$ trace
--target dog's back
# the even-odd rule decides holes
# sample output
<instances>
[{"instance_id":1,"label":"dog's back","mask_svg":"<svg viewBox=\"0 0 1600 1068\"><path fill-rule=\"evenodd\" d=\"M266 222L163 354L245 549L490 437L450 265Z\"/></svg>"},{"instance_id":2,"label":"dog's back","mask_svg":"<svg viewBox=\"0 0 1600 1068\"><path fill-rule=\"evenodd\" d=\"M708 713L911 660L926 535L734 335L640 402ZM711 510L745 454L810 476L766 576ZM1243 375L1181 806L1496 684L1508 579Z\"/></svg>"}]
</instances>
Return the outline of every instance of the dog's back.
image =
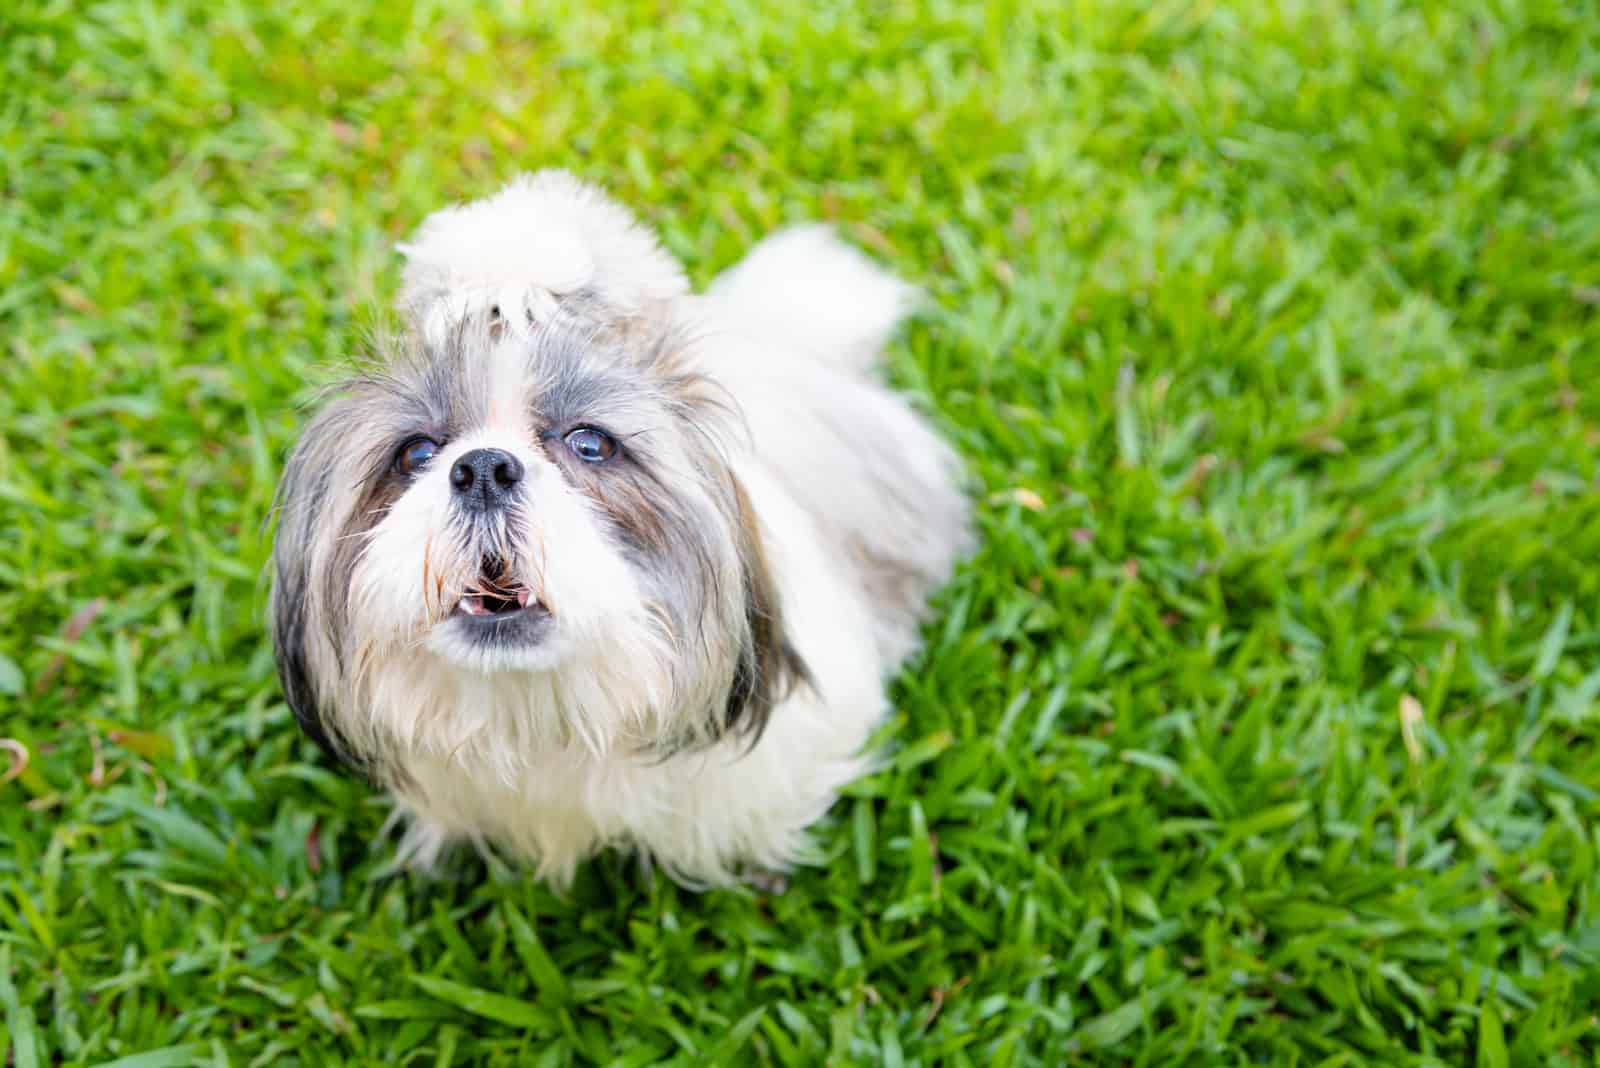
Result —
<instances>
[{"instance_id":1,"label":"dog's back","mask_svg":"<svg viewBox=\"0 0 1600 1068\"><path fill-rule=\"evenodd\" d=\"M735 340L711 345L716 375L727 383L743 409L759 459L820 523L837 565L851 571L871 602L884 674L892 674L915 647L928 596L943 583L972 540L956 455L902 396L884 387L873 373L884 345L921 298L916 289L886 272L820 224L789 228L768 237L712 284L705 298L719 324L732 324Z\"/></svg>"}]
</instances>

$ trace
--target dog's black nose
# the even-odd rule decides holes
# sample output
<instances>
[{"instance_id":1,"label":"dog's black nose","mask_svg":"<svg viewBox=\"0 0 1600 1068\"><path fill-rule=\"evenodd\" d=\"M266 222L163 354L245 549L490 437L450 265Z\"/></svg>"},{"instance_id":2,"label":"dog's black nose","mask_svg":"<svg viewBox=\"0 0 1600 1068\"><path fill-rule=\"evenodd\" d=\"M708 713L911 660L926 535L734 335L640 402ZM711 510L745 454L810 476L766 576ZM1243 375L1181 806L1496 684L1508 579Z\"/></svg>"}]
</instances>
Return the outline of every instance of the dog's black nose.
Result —
<instances>
[{"instance_id":1,"label":"dog's black nose","mask_svg":"<svg viewBox=\"0 0 1600 1068\"><path fill-rule=\"evenodd\" d=\"M485 448L470 451L457 460L451 469L450 480L457 496L465 505L479 510L490 511L504 506L509 500L517 484L523 478L525 471L523 464L513 455L501 449Z\"/></svg>"}]
</instances>

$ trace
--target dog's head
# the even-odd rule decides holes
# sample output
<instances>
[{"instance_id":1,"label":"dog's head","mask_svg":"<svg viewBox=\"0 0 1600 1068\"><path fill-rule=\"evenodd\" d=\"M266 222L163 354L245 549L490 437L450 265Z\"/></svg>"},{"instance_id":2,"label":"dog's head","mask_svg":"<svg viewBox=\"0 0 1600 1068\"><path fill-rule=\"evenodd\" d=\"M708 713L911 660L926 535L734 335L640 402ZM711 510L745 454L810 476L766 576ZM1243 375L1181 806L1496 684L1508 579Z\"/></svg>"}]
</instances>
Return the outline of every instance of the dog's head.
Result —
<instances>
[{"instance_id":1,"label":"dog's head","mask_svg":"<svg viewBox=\"0 0 1600 1068\"><path fill-rule=\"evenodd\" d=\"M741 426L730 399L693 369L683 333L651 317L622 313L592 292L571 304L600 314L568 314L558 293L541 321L523 320L512 329L499 305L462 309L443 326L420 307L407 332L335 393L310 423L289 459L281 485L272 608L280 677L300 723L339 756L381 778L404 746L450 754L481 736L515 740L514 748L667 749L739 731L754 738L781 689L805 670L786 640L754 513L725 453Z\"/></svg>"}]
</instances>

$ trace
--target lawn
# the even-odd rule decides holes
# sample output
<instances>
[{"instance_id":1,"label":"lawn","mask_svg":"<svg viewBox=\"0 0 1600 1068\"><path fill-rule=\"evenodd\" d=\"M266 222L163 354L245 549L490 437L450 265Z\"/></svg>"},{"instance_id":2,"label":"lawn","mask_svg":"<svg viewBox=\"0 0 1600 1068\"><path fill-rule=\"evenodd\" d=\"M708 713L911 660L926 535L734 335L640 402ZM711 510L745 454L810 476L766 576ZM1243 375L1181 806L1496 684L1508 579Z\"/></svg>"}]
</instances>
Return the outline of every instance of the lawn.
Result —
<instances>
[{"instance_id":1,"label":"lawn","mask_svg":"<svg viewBox=\"0 0 1600 1068\"><path fill-rule=\"evenodd\" d=\"M1195 3L552 4L531 12L430 3L11 0L0 24L0 734L32 757L0 790L0 1045L11 1066L355 1064L1148 1065L1592 1065L1600 1062L1600 13L1597 4ZM828 863L794 873L784 891L685 892L614 855L589 863L567 897L471 859L440 880L383 876L382 800L323 762L282 702L263 625L273 485L313 388L380 321L397 279L393 244L433 208L544 164L569 166L634 204L702 283L774 225L822 217L932 294L934 307L888 353L889 374L928 409L970 464L983 547L942 596L922 655L896 684L890 767L853 788L818 832Z\"/></svg>"}]
</instances>

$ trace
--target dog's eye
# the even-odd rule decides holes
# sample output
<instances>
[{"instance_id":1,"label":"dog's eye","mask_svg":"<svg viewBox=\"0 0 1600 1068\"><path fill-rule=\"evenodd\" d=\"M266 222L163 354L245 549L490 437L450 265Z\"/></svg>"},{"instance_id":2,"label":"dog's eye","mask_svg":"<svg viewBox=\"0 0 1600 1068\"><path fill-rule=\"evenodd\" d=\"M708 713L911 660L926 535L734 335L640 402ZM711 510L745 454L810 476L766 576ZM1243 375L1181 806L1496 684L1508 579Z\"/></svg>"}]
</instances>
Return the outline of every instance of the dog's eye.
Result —
<instances>
[{"instance_id":1,"label":"dog's eye","mask_svg":"<svg viewBox=\"0 0 1600 1068\"><path fill-rule=\"evenodd\" d=\"M403 444L396 454L395 465L401 473L411 475L421 471L437 452L440 445L432 439L425 437L414 437Z\"/></svg>"},{"instance_id":2,"label":"dog's eye","mask_svg":"<svg viewBox=\"0 0 1600 1068\"><path fill-rule=\"evenodd\" d=\"M570 451L580 459L590 463L601 463L613 458L617 448L615 440L602 431L588 427L580 427L567 434L564 440Z\"/></svg>"}]
</instances>

